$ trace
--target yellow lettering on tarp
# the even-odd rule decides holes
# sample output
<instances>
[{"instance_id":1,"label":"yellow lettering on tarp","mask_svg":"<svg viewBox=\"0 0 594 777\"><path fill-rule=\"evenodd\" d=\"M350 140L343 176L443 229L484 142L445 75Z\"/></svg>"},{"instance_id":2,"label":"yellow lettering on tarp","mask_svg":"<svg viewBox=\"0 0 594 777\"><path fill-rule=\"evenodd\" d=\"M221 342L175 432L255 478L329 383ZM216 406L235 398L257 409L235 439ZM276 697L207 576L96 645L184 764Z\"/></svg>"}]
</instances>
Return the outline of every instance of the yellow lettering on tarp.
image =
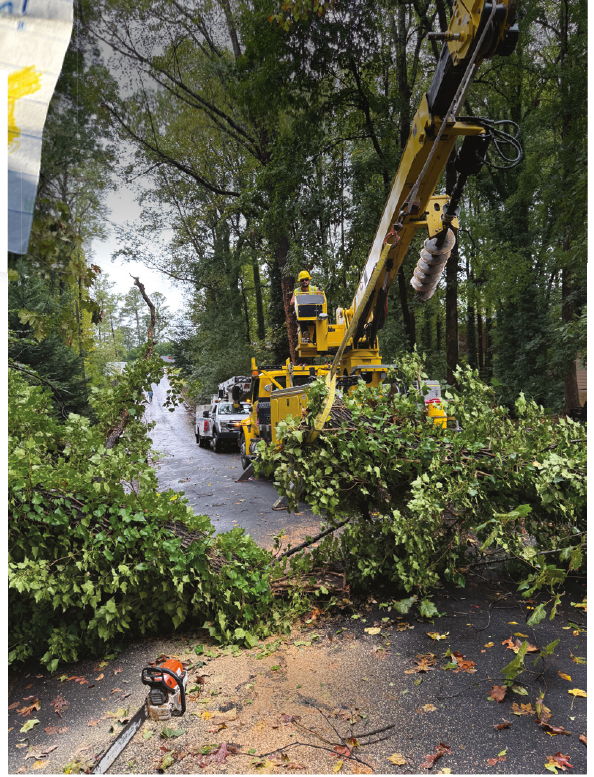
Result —
<instances>
[{"instance_id":1,"label":"yellow lettering on tarp","mask_svg":"<svg viewBox=\"0 0 594 777\"><path fill-rule=\"evenodd\" d=\"M8 152L12 153L17 150L19 146L18 139L21 133L20 129L16 123L15 107L18 100L39 90L41 86L41 72L37 70L35 66L32 65L12 72L8 76Z\"/></svg>"}]
</instances>

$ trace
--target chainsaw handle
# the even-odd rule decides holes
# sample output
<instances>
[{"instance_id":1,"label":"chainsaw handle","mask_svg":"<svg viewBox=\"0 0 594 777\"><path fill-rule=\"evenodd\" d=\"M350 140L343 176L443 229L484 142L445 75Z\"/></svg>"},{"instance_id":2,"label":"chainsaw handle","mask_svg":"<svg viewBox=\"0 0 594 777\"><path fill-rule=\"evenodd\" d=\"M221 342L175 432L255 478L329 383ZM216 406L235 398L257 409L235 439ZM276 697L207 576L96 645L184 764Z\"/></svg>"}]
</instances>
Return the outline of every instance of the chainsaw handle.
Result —
<instances>
[{"instance_id":1,"label":"chainsaw handle","mask_svg":"<svg viewBox=\"0 0 594 777\"><path fill-rule=\"evenodd\" d=\"M180 692L181 711L172 710L172 716L182 717L186 710L185 690L179 676L174 672L163 667L146 667L142 669L141 679L142 683L150 686L163 687L168 693L172 691L166 684L162 678L163 673L169 675L176 683ZM159 679L156 678L161 675Z\"/></svg>"}]
</instances>

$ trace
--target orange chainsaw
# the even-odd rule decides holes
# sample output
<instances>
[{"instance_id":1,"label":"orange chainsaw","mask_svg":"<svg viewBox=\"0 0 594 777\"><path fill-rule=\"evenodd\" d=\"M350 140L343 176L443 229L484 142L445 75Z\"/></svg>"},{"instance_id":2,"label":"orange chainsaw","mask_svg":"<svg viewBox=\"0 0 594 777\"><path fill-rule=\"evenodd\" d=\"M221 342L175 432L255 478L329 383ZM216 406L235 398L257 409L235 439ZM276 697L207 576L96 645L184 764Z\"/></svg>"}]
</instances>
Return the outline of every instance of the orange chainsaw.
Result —
<instances>
[{"instance_id":1,"label":"orange chainsaw","mask_svg":"<svg viewBox=\"0 0 594 777\"><path fill-rule=\"evenodd\" d=\"M143 668L141 675L142 683L149 686L150 690L146 701L138 710L125 727L104 753L98 756L98 761L90 771L91 774L105 774L149 716L155 721L165 721L173 717L182 717L186 710L187 673L179 660L171 659L159 666Z\"/></svg>"}]
</instances>

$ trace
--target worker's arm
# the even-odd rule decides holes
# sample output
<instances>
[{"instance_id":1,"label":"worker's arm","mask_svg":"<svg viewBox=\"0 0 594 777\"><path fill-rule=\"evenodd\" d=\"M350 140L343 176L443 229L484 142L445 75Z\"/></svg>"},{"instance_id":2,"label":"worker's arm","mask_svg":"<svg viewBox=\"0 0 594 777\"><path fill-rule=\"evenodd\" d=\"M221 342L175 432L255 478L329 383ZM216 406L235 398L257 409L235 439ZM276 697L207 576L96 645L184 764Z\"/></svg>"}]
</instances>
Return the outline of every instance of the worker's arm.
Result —
<instances>
[{"instance_id":1,"label":"worker's arm","mask_svg":"<svg viewBox=\"0 0 594 777\"><path fill-rule=\"evenodd\" d=\"M293 294L291 298L290 303L291 306L295 306L295 294L293 291Z\"/></svg>"}]
</instances>

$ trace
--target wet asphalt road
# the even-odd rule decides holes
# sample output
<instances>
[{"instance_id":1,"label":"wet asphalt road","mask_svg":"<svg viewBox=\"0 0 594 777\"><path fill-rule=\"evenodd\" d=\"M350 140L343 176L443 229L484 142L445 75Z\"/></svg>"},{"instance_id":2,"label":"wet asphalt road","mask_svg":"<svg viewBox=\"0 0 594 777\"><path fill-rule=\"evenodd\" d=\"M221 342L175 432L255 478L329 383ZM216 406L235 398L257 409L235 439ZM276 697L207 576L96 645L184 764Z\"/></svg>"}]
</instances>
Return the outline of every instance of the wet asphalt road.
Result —
<instances>
[{"instance_id":1,"label":"wet asphalt road","mask_svg":"<svg viewBox=\"0 0 594 777\"><path fill-rule=\"evenodd\" d=\"M152 404L148 405L145 415L146 421L155 421L156 425L150 433L154 449L159 453L154 465L161 490L170 489L186 495L196 514L208 515L218 533L229 531L236 526L243 527L260 546L272 548L274 536L284 529L286 537L284 543L289 541L294 545L304 540L307 534L316 535L320 520L302 503L298 514L289 514L285 511L274 511L271 506L280 498L271 481L253 478L243 483L235 482L243 472L237 445L233 442L227 443L223 453L214 453L211 448L202 448L195 442L194 418L184 406L178 406L173 413L163 407L169 383L166 375L159 385L153 385L154 396Z\"/></svg>"}]
</instances>

